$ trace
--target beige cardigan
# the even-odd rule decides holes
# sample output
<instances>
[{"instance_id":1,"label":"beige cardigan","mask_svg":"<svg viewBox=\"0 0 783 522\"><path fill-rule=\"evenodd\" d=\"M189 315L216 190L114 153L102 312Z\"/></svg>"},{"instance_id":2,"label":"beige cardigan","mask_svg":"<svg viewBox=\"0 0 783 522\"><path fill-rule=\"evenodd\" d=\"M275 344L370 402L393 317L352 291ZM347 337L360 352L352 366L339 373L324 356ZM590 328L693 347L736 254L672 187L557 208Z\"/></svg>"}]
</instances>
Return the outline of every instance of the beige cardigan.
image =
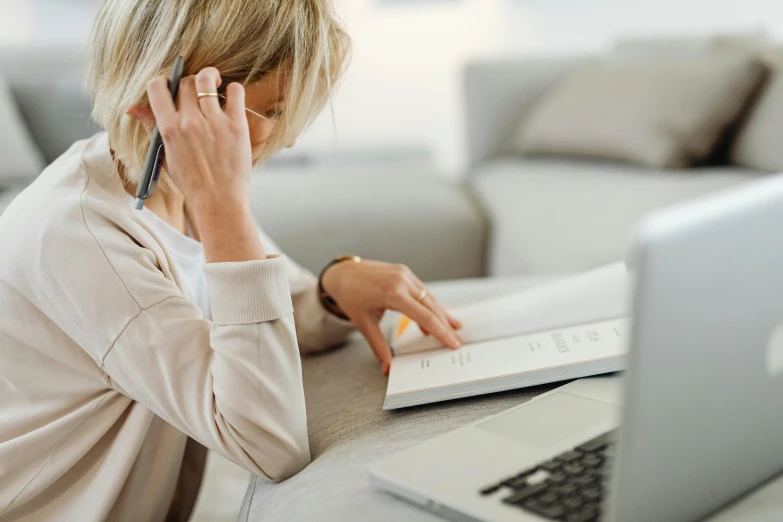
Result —
<instances>
[{"instance_id":1,"label":"beige cardigan","mask_svg":"<svg viewBox=\"0 0 783 522\"><path fill-rule=\"evenodd\" d=\"M306 467L310 459L299 350L313 351L341 342L352 328L323 311L317 299L314 276L281 256L259 261L206 265L213 321L203 320L197 307L183 297L176 269L169 263L165 245L134 216L114 169L105 133L76 144L45 171L0 217L0 521L16 520L99 521L162 521L173 504L178 519L189 516L200 481L204 452L189 437L261 477L278 482ZM262 234L265 250L274 252L276 247ZM171 504L181 471L177 500Z\"/></svg>"}]
</instances>

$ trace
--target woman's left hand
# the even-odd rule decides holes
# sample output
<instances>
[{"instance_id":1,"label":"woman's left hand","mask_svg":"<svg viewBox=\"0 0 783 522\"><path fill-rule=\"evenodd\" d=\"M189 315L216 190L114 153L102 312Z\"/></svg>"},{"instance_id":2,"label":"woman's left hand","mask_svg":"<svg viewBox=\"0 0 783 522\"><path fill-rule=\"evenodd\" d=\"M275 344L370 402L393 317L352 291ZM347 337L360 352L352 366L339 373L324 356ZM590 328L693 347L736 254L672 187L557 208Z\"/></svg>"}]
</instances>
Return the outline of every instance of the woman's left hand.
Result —
<instances>
[{"instance_id":1,"label":"woman's left hand","mask_svg":"<svg viewBox=\"0 0 783 522\"><path fill-rule=\"evenodd\" d=\"M335 264L324 273L322 281L325 289L368 341L380 362L384 374L388 374L392 356L390 348L380 328L380 322L386 310L400 311L417 323L425 334L432 335L445 345L453 349L459 348L464 342L456 331L462 326L459 321L449 316L445 309L427 292L424 284L405 266L365 260L358 263L346 261Z\"/></svg>"}]
</instances>

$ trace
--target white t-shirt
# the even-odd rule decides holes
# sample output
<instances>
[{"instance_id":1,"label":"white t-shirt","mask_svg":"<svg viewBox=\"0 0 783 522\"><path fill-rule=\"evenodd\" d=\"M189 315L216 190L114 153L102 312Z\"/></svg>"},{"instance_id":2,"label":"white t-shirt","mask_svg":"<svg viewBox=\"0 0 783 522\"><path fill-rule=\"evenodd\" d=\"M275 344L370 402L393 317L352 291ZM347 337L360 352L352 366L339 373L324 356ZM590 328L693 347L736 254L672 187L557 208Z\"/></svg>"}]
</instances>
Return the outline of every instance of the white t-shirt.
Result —
<instances>
[{"instance_id":1,"label":"white t-shirt","mask_svg":"<svg viewBox=\"0 0 783 522\"><path fill-rule=\"evenodd\" d=\"M211 309L206 276L203 269L206 263L205 255L202 244L192 237L183 234L167 223L154 213L145 207L141 211L133 210L140 219L159 236L173 258L172 261L183 278L183 291L186 298L201 309L204 319L211 320ZM190 226L188 230L190 235Z\"/></svg>"}]
</instances>

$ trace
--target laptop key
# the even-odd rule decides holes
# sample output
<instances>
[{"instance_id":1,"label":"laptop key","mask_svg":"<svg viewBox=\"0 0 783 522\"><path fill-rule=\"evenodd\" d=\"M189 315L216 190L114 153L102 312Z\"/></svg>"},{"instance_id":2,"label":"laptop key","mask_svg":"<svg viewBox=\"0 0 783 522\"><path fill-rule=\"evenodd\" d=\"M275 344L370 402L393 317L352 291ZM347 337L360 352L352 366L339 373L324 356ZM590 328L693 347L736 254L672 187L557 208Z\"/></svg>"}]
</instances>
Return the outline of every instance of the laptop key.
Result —
<instances>
[{"instance_id":1,"label":"laptop key","mask_svg":"<svg viewBox=\"0 0 783 522\"><path fill-rule=\"evenodd\" d=\"M551 460L538 465L538 469L543 469L550 472L558 470L564 463L556 460Z\"/></svg>"},{"instance_id":2,"label":"laptop key","mask_svg":"<svg viewBox=\"0 0 783 522\"><path fill-rule=\"evenodd\" d=\"M500 483L502 484L497 484L490 486L487 487L481 490L480 493L483 496L487 496L492 494L499 490L504 484Z\"/></svg>"},{"instance_id":3,"label":"laptop key","mask_svg":"<svg viewBox=\"0 0 783 522\"><path fill-rule=\"evenodd\" d=\"M564 473L559 472L551 475L547 480L548 483L553 484L560 484L565 482L569 479L568 478Z\"/></svg>"},{"instance_id":4,"label":"laptop key","mask_svg":"<svg viewBox=\"0 0 783 522\"><path fill-rule=\"evenodd\" d=\"M577 486L571 483L567 483L560 486L556 489L557 493L567 496L573 494L578 490Z\"/></svg>"},{"instance_id":5,"label":"laptop key","mask_svg":"<svg viewBox=\"0 0 783 522\"><path fill-rule=\"evenodd\" d=\"M599 467L585 466L585 470L584 474L589 474L597 476L603 475L603 468Z\"/></svg>"},{"instance_id":6,"label":"laptop key","mask_svg":"<svg viewBox=\"0 0 783 522\"><path fill-rule=\"evenodd\" d=\"M589 500L593 501L601 499L602 494L601 490L595 487L591 487L582 490L581 493L583 497Z\"/></svg>"},{"instance_id":7,"label":"laptop key","mask_svg":"<svg viewBox=\"0 0 783 522\"><path fill-rule=\"evenodd\" d=\"M603 463L603 459L597 455L593 454L589 454L584 457L582 461L584 465L591 467L599 467Z\"/></svg>"},{"instance_id":8,"label":"laptop key","mask_svg":"<svg viewBox=\"0 0 783 522\"><path fill-rule=\"evenodd\" d=\"M527 487L527 478L536 471L537 468L531 468L516 475L509 477L500 483L501 486L505 486L516 490L521 489Z\"/></svg>"},{"instance_id":9,"label":"laptop key","mask_svg":"<svg viewBox=\"0 0 783 522\"><path fill-rule=\"evenodd\" d=\"M585 470L583 466L576 464L568 464L563 466L562 470L566 473L570 475L578 475L582 474Z\"/></svg>"},{"instance_id":10,"label":"laptop key","mask_svg":"<svg viewBox=\"0 0 783 522\"><path fill-rule=\"evenodd\" d=\"M534 500L525 503L523 507L527 510L545 517L556 519L566 514L566 510L560 505L552 505L548 506Z\"/></svg>"},{"instance_id":11,"label":"laptop key","mask_svg":"<svg viewBox=\"0 0 783 522\"><path fill-rule=\"evenodd\" d=\"M555 457L555 459L561 461L565 462L569 462L583 457L583 453L581 452L571 450Z\"/></svg>"},{"instance_id":12,"label":"laptop key","mask_svg":"<svg viewBox=\"0 0 783 522\"><path fill-rule=\"evenodd\" d=\"M566 522L593 522L597 521L599 516L597 512L587 511L589 512L578 512L570 513L565 519Z\"/></svg>"},{"instance_id":13,"label":"laptop key","mask_svg":"<svg viewBox=\"0 0 783 522\"><path fill-rule=\"evenodd\" d=\"M601 505L599 500L595 500L597 501L591 501L587 502L585 506L583 507L583 511L592 511L599 512L600 510Z\"/></svg>"},{"instance_id":14,"label":"laptop key","mask_svg":"<svg viewBox=\"0 0 783 522\"><path fill-rule=\"evenodd\" d=\"M527 481L527 475L523 475L525 476L511 478L503 482L502 485L506 486L515 490L523 489L528 486Z\"/></svg>"},{"instance_id":15,"label":"laptop key","mask_svg":"<svg viewBox=\"0 0 783 522\"><path fill-rule=\"evenodd\" d=\"M576 509L581 507L585 505L585 501L579 497L570 497L563 500L563 505L570 509Z\"/></svg>"},{"instance_id":16,"label":"laptop key","mask_svg":"<svg viewBox=\"0 0 783 522\"><path fill-rule=\"evenodd\" d=\"M550 487L549 484L541 483L534 486L529 487L521 490L504 499L503 498L503 502L509 504L517 504L523 501L528 499L532 496L540 493L546 490Z\"/></svg>"},{"instance_id":17,"label":"laptop key","mask_svg":"<svg viewBox=\"0 0 783 522\"><path fill-rule=\"evenodd\" d=\"M551 491L547 491L536 499L544 505L549 505L559 500L559 496L555 493Z\"/></svg>"},{"instance_id":18,"label":"laptop key","mask_svg":"<svg viewBox=\"0 0 783 522\"><path fill-rule=\"evenodd\" d=\"M577 477L572 481L579 486L587 486L595 482L597 478L594 474L590 473L585 473L584 475Z\"/></svg>"}]
</instances>

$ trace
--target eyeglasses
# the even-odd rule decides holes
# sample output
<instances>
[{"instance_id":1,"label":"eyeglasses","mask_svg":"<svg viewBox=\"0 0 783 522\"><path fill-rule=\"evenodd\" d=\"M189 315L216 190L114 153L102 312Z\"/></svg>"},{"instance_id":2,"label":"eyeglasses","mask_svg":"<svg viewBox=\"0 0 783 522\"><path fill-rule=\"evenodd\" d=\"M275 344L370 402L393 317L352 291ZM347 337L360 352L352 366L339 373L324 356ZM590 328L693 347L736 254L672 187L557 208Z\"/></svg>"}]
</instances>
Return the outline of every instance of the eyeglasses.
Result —
<instances>
[{"instance_id":1,"label":"eyeglasses","mask_svg":"<svg viewBox=\"0 0 783 522\"><path fill-rule=\"evenodd\" d=\"M275 120L272 119L265 116L246 107L245 106L245 110L250 113L266 121L271 123L275 123ZM219 94L219 98L226 100L227 99L225 95Z\"/></svg>"}]
</instances>

